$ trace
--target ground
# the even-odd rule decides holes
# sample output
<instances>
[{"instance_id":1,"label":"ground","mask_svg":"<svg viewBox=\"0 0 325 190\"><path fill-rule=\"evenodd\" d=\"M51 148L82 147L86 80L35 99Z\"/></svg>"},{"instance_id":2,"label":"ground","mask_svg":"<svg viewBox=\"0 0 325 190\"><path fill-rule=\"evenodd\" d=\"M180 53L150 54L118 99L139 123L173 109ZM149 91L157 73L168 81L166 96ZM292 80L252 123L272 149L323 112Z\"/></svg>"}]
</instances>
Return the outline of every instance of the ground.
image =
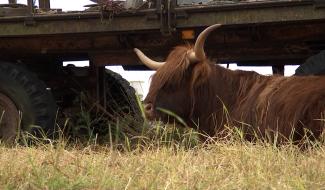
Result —
<instances>
[{"instance_id":1,"label":"ground","mask_svg":"<svg viewBox=\"0 0 325 190\"><path fill-rule=\"evenodd\" d=\"M0 189L174 189L288 189L321 189L325 187L325 147L323 143L312 143L309 147L302 149L294 145L289 145L276 146L261 142L251 143L238 139L231 139L226 141L216 140L207 144L200 142L192 131L170 135L170 131L176 129L155 129L155 134L150 137L135 137L118 142L115 138L105 145L99 145L92 141L85 143L73 143L63 139L57 141L39 142L32 146L27 147L20 144L13 147L0 146Z\"/></svg>"}]
</instances>

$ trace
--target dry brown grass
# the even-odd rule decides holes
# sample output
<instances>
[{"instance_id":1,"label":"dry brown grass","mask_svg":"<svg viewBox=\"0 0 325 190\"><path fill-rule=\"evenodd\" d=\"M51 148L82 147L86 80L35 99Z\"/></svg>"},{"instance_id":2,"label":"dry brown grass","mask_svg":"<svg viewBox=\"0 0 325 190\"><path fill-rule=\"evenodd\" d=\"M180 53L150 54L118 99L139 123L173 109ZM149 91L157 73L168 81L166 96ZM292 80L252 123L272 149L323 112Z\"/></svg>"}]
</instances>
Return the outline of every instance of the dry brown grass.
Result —
<instances>
[{"instance_id":1,"label":"dry brown grass","mask_svg":"<svg viewBox=\"0 0 325 190\"><path fill-rule=\"evenodd\" d=\"M130 151L115 150L109 147L101 146L88 146L82 148L67 146L62 142L54 146L49 144L35 147L27 147L17 146L13 148L0 147L0 189L323 189L325 185L325 147L321 146L303 151L293 145L283 146L278 148L265 144L253 144L245 142L217 142L207 145L201 145L188 149L181 146L153 146L147 145L141 148Z\"/></svg>"}]
</instances>

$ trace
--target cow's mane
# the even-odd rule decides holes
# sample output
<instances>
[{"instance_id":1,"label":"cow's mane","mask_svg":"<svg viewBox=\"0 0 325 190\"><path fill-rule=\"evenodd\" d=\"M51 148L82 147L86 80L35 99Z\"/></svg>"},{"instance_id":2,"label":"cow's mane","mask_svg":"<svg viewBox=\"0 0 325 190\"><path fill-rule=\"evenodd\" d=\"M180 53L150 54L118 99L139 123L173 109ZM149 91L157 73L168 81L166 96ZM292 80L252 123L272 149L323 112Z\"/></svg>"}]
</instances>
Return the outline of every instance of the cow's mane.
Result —
<instances>
[{"instance_id":1,"label":"cow's mane","mask_svg":"<svg viewBox=\"0 0 325 190\"><path fill-rule=\"evenodd\" d=\"M165 85L169 85L177 88L181 85L183 81L190 78L191 82L191 89L196 86L202 84L209 76L211 69L208 65L203 63L208 60L203 60L202 62L194 63L190 63L190 62L187 56L188 51L194 47L188 44L187 45L179 46L175 47L170 53L166 60L166 62L153 76L154 80L154 84L150 85L150 92L155 93Z\"/></svg>"}]
</instances>

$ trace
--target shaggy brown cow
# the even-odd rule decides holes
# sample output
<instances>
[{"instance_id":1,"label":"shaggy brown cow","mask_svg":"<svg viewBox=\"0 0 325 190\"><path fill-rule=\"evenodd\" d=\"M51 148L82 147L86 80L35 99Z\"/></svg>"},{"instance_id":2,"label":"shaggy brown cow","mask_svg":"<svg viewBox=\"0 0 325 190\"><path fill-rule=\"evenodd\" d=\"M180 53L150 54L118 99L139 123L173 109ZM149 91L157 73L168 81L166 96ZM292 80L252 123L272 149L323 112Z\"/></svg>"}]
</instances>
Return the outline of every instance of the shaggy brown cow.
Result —
<instances>
[{"instance_id":1,"label":"shaggy brown cow","mask_svg":"<svg viewBox=\"0 0 325 190\"><path fill-rule=\"evenodd\" d=\"M165 62L156 62L149 59L139 49L134 50L142 62L151 68L157 70L152 79L149 92L144 102L146 117L150 120L159 118L167 122L167 116L156 108L163 108L173 112L185 120L188 126L195 128L211 136L216 136L227 126L235 126L244 129L246 139L250 140L257 134L263 137L276 137L273 135L279 135L277 140L281 141L290 138L294 140L299 140L305 135L307 131L317 137L322 133L325 125L324 117L325 105L325 77L315 76L298 77L264 76L255 72L239 71L232 71L215 64L206 58L203 48L205 40L209 33L221 25L217 24L209 27L200 34L194 46L177 46L170 54Z\"/></svg>"}]
</instances>

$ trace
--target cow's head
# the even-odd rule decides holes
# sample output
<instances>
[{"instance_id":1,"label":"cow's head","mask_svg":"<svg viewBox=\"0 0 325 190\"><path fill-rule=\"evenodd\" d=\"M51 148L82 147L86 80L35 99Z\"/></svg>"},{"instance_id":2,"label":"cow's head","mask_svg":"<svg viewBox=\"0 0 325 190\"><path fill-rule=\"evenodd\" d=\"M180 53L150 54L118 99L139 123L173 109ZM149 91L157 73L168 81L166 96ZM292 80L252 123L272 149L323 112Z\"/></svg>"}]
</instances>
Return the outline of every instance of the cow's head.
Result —
<instances>
[{"instance_id":1,"label":"cow's head","mask_svg":"<svg viewBox=\"0 0 325 190\"><path fill-rule=\"evenodd\" d=\"M205 29L198 37L194 46L190 45L179 46L175 47L173 51L170 52L165 62L156 62L147 57L138 49L134 49L140 60L148 67L156 71L151 80L151 83L148 95L144 100L146 117L150 120L159 118L166 122L167 118L167 115L158 109L161 108L172 112L184 119L187 123L191 118L194 110L195 102L195 89L198 88L208 80L211 72L211 64L207 59L204 50L204 43L209 33L220 26L220 24L216 24Z\"/></svg>"}]
</instances>

